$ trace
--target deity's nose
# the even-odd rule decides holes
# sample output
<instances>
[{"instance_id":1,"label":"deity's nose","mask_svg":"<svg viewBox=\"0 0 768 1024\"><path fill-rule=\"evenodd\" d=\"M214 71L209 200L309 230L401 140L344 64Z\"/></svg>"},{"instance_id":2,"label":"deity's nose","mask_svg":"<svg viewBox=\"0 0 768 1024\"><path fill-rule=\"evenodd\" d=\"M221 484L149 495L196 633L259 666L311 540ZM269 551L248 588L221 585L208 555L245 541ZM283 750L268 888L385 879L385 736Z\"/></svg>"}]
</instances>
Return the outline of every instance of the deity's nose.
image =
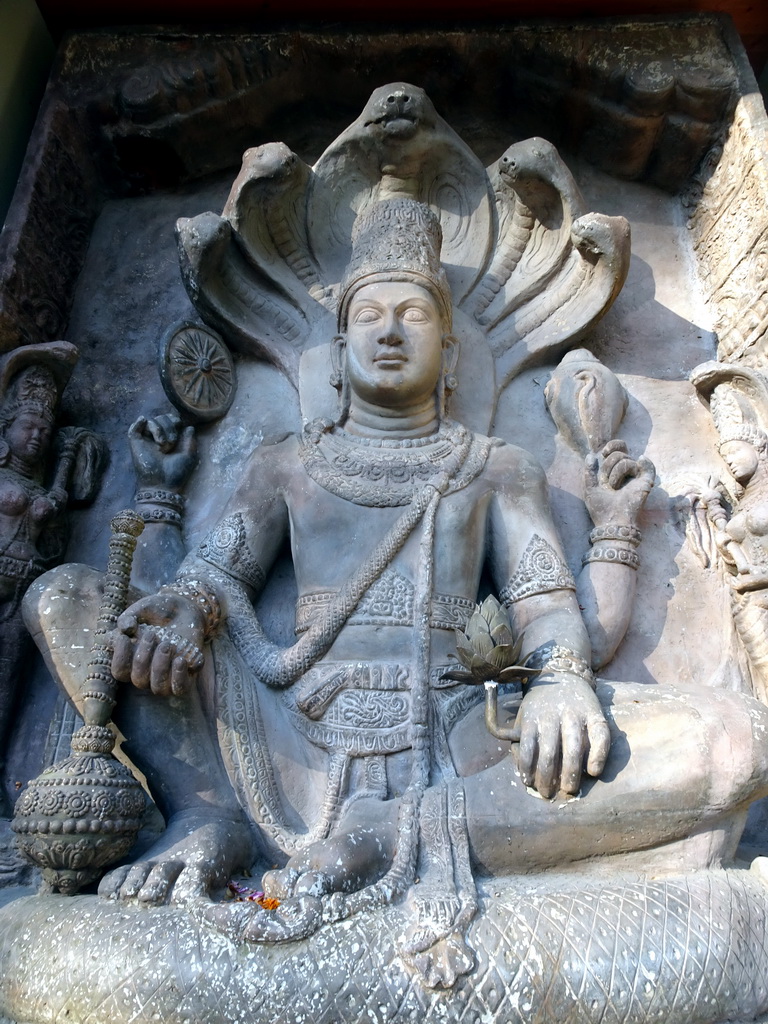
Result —
<instances>
[{"instance_id":1,"label":"deity's nose","mask_svg":"<svg viewBox=\"0 0 768 1024\"><path fill-rule=\"evenodd\" d=\"M395 346L403 345L403 339L399 333L396 330L390 329L382 333L378 340L379 345L388 347Z\"/></svg>"},{"instance_id":2,"label":"deity's nose","mask_svg":"<svg viewBox=\"0 0 768 1024\"><path fill-rule=\"evenodd\" d=\"M389 109L401 112L407 109L411 101L411 96L403 89L395 89L387 96L386 103Z\"/></svg>"}]
</instances>

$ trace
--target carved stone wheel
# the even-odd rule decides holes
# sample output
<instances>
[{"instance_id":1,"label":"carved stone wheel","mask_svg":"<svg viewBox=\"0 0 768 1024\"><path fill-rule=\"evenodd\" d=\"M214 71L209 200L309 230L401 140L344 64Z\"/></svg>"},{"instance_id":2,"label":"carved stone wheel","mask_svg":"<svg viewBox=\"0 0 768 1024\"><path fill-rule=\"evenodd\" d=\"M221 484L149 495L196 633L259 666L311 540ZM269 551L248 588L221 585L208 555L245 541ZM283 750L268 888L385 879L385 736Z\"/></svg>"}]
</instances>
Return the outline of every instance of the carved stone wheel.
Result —
<instances>
[{"instance_id":1,"label":"carved stone wheel","mask_svg":"<svg viewBox=\"0 0 768 1024\"><path fill-rule=\"evenodd\" d=\"M160 354L160 377L169 400L182 412L199 421L210 421L219 419L228 411L236 391L236 376L232 357L219 334L202 325L184 322L169 329L162 342Z\"/></svg>"}]
</instances>

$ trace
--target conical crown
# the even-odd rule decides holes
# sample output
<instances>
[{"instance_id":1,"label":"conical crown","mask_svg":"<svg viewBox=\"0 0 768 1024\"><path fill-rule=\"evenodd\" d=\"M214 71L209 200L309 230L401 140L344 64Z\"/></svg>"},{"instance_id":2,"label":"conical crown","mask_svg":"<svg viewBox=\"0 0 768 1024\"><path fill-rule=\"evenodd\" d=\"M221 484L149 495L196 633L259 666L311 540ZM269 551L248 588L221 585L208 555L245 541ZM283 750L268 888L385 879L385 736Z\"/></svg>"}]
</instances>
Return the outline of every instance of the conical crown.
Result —
<instances>
[{"instance_id":1,"label":"conical crown","mask_svg":"<svg viewBox=\"0 0 768 1024\"><path fill-rule=\"evenodd\" d=\"M345 328L350 300L360 287L379 279L398 281L408 280L428 289L435 298L447 329L452 325L452 301L446 276L440 261L442 231L437 217L426 205L407 198L395 198L381 201L369 207L358 216L352 232L353 251L341 285L338 317L340 330Z\"/></svg>"}]
</instances>

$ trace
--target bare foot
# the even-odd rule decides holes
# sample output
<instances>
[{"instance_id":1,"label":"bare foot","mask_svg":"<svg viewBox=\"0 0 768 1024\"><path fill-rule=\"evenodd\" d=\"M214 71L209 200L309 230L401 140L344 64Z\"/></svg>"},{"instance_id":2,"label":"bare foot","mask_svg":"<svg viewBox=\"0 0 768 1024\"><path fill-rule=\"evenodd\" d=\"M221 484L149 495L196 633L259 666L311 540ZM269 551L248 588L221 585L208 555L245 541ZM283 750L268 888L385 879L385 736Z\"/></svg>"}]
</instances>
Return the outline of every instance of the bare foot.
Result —
<instances>
[{"instance_id":1,"label":"bare foot","mask_svg":"<svg viewBox=\"0 0 768 1024\"><path fill-rule=\"evenodd\" d=\"M201 909L204 920L237 942L276 942L297 940L312 935L323 922L323 897L335 893L356 891L378 880L390 867L394 853L399 805L397 801L361 800L355 803L333 837L312 844L289 860L285 868L264 873L261 884L266 895L280 900L276 910L267 910L255 903L222 903L206 906Z\"/></svg>"},{"instance_id":2,"label":"bare foot","mask_svg":"<svg viewBox=\"0 0 768 1024\"><path fill-rule=\"evenodd\" d=\"M135 899L144 904L157 905L167 902L182 904L208 895L212 889L224 885L234 872L250 867L254 855L250 829L244 822L222 817L212 812L196 809L182 812L172 817L160 839L135 863L117 868L105 875L99 886L99 895L112 899Z\"/></svg>"},{"instance_id":3,"label":"bare foot","mask_svg":"<svg viewBox=\"0 0 768 1024\"><path fill-rule=\"evenodd\" d=\"M284 868L264 873L262 886L266 895L282 900L293 897L308 896L316 898L335 892L353 892L377 881L390 867L394 853L399 801L358 800L340 824L339 829L332 837L312 844L292 857Z\"/></svg>"},{"instance_id":4,"label":"bare foot","mask_svg":"<svg viewBox=\"0 0 768 1024\"><path fill-rule=\"evenodd\" d=\"M278 942L293 941L307 937L315 932L323 920L322 905L319 899L306 895L288 900L272 911L263 908L254 903L246 902L210 904L201 908L201 917L209 924L236 942Z\"/></svg>"}]
</instances>

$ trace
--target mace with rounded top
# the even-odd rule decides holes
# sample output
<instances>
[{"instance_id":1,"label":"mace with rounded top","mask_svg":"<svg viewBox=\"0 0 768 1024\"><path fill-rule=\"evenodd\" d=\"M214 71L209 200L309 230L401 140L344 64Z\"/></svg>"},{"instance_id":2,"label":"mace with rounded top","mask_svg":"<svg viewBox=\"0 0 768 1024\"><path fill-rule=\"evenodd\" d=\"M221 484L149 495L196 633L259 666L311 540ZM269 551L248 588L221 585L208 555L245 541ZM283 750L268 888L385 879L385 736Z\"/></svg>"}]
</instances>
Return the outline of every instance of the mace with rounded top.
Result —
<instances>
[{"instance_id":1,"label":"mace with rounded top","mask_svg":"<svg viewBox=\"0 0 768 1024\"><path fill-rule=\"evenodd\" d=\"M44 888L71 895L99 876L108 865L123 857L135 843L145 806L145 792L126 766L114 757L115 733L109 724L116 701L117 683L111 674L111 634L119 615L126 608L133 553L145 523L133 510L122 511L112 519L108 563L102 600L82 696L83 725L72 737L70 757L46 769L30 783L17 802L12 826L20 851L42 870Z\"/></svg>"}]
</instances>

